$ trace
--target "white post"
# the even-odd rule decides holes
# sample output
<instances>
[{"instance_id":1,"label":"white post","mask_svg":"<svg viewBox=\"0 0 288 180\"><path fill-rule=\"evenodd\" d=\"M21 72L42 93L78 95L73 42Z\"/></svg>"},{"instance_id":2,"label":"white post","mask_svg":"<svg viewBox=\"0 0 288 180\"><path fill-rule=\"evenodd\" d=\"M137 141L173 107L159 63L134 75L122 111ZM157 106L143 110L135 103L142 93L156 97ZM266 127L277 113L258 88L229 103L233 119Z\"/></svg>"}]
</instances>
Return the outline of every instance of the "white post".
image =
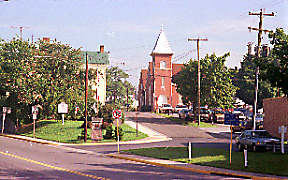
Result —
<instances>
[{"instance_id":1,"label":"white post","mask_svg":"<svg viewBox=\"0 0 288 180\"><path fill-rule=\"evenodd\" d=\"M189 160L191 160L191 153L192 155L191 151L192 153L191 142L189 142L188 145L188 151L189 155L188 153L189 157Z\"/></svg>"},{"instance_id":2,"label":"white post","mask_svg":"<svg viewBox=\"0 0 288 180\"><path fill-rule=\"evenodd\" d=\"M5 117L6 113L3 113L2 126L2 135L4 133L4 129Z\"/></svg>"},{"instance_id":3,"label":"white post","mask_svg":"<svg viewBox=\"0 0 288 180\"><path fill-rule=\"evenodd\" d=\"M62 113L62 125L64 125L64 113Z\"/></svg>"},{"instance_id":4,"label":"white post","mask_svg":"<svg viewBox=\"0 0 288 180\"><path fill-rule=\"evenodd\" d=\"M286 127L282 125L282 126L279 127L279 133L281 133L281 151L283 155L284 153L284 136L287 131L287 127Z\"/></svg>"},{"instance_id":5,"label":"white post","mask_svg":"<svg viewBox=\"0 0 288 180\"><path fill-rule=\"evenodd\" d=\"M246 168L248 165L248 158L247 149L244 149L244 164Z\"/></svg>"}]
</instances>

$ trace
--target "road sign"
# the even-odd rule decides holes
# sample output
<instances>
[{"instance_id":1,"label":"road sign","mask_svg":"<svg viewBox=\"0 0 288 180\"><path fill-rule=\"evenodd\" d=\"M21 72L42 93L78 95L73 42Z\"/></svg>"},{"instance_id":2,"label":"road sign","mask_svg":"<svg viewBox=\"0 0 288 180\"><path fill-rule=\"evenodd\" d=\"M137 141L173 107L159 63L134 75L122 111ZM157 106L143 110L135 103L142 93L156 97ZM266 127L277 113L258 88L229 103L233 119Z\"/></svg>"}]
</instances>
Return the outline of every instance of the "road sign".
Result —
<instances>
[{"instance_id":1,"label":"road sign","mask_svg":"<svg viewBox=\"0 0 288 180\"><path fill-rule=\"evenodd\" d=\"M68 104L64 103L66 102L61 102L63 103L58 104L58 113L61 114L59 113L63 114L61 113L66 114L68 113Z\"/></svg>"},{"instance_id":2,"label":"road sign","mask_svg":"<svg viewBox=\"0 0 288 180\"><path fill-rule=\"evenodd\" d=\"M113 110L112 114L113 118L117 118L115 119L120 118L122 117L122 113L121 110Z\"/></svg>"},{"instance_id":3,"label":"road sign","mask_svg":"<svg viewBox=\"0 0 288 180\"><path fill-rule=\"evenodd\" d=\"M239 115L237 114L225 114L224 119L224 124L227 125L239 125Z\"/></svg>"}]
</instances>

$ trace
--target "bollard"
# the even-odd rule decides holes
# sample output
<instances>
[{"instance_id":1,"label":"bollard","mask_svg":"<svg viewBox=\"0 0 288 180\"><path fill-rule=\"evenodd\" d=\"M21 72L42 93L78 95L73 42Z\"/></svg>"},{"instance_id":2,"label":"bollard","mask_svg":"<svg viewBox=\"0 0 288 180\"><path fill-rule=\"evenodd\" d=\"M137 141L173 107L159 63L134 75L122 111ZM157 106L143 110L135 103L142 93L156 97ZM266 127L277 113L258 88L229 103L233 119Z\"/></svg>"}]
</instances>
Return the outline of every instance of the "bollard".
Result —
<instances>
[{"instance_id":1,"label":"bollard","mask_svg":"<svg viewBox=\"0 0 288 180\"><path fill-rule=\"evenodd\" d=\"M244 149L244 166L247 167L248 165L248 158L247 149Z\"/></svg>"},{"instance_id":2,"label":"bollard","mask_svg":"<svg viewBox=\"0 0 288 180\"><path fill-rule=\"evenodd\" d=\"M191 160L192 156L192 143L190 142L188 142L188 152L189 160Z\"/></svg>"}]
</instances>

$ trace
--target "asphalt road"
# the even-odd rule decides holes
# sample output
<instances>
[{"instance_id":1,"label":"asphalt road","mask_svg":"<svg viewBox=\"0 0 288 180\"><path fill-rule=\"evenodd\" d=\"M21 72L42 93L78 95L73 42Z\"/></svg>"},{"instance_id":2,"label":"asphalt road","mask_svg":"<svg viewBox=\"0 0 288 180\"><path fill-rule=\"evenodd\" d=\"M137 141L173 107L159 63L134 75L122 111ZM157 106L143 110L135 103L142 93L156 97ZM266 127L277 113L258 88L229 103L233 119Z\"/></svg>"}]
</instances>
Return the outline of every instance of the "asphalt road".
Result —
<instances>
[{"instance_id":1,"label":"asphalt road","mask_svg":"<svg viewBox=\"0 0 288 180\"><path fill-rule=\"evenodd\" d=\"M131 149L143 148L154 147L166 147L187 146L190 141L193 145L193 147L202 147L217 148L229 150L230 148L230 139L224 136L220 135L216 133L210 133L195 127L182 126L173 122L166 118L160 116L156 114L153 114L149 112L140 112L136 119L135 112L124 112L126 117L134 121L138 121L141 124L147 127L165 135L173 139L172 140L163 142L139 144L126 144L120 146L120 150ZM101 153L108 153L117 152L118 149L116 143L115 145L95 146L77 146L77 148L96 152ZM233 139L233 150L237 151L237 148Z\"/></svg>"},{"instance_id":2,"label":"asphalt road","mask_svg":"<svg viewBox=\"0 0 288 180\"><path fill-rule=\"evenodd\" d=\"M207 179L227 179L227 177L217 176L177 170L124 160L107 157L105 154L115 152L117 152L117 145L85 146L57 146L40 144L24 141L0 137L0 179L118 179ZM137 118L138 122L167 136L172 138L172 141L144 144L135 144L121 145L120 150L126 149L146 147L167 146L187 146L187 142L192 142L193 146L225 148L229 147L229 140L225 138L218 138L197 128L181 126L172 122L165 118L149 113L140 113ZM136 117L134 112L126 112L125 115L132 120Z\"/></svg>"},{"instance_id":3,"label":"asphalt road","mask_svg":"<svg viewBox=\"0 0 288 180\"><path fill-rule=\"evenodd\" d=\"M1 146L0 147L0 179L13 179L20 180L27 179L31 180L46 179L59 179L63 180L82 179L113 179L117 180L138 179L148 179L150 180L167 179L227 179L227 177L203 174L192 172L177 170L164 167L149 165L126 160L111 158L94 152L81 150L57 145L47 145L12 139L5 137L0 137Z\"/></svg>"}]
</instances>

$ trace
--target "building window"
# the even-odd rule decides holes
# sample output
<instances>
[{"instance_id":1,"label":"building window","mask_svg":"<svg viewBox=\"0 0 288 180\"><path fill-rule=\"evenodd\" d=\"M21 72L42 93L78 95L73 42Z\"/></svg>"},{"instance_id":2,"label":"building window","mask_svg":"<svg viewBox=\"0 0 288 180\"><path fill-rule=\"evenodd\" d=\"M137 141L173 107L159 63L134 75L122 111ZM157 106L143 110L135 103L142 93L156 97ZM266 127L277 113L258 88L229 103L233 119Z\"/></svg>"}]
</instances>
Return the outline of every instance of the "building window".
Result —
<instances>
[{"instance_id":1,"label":"building window","mask_svg":"<svg viewBox=\"0 0 288 180\"><path fill-rule=\"evenodd\" d=\"M165 77L162 77L162 87L165 87Z\"/></svg>"},{"instance_id":2,"label":"building window","mask_svg":"<svg viewBox=\"0 0 288 180\"><path fill-rule=\"evenodd\" d=\"M160 69L165 69L166 67L166 62L165 61L161 61L160 64Z\"/></svg>"}]
</instances>

